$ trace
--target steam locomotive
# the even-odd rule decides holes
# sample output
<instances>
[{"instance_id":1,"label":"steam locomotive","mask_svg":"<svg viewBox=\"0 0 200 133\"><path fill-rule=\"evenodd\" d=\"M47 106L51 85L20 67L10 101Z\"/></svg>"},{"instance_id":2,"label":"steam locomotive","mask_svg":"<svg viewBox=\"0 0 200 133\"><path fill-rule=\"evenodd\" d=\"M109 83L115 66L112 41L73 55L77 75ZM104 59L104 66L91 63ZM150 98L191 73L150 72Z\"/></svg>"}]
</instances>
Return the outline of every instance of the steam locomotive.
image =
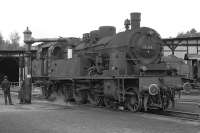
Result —
<instances>
[{"instance_id":1,"label":"steam locomotive","mask_svg":"<svg viewBox=\"0 0 200 133\"><path fill-rule=\"evenodd\" d=\"M35 81L40 80L47 79L52 81L58 90L62 90L63 93L68 100L73 99L77 102L82 103L92 103L90 104L105 106L109 108L114 108L123 107L134 112L142 109L147 110L152 108L156 108L164 110L168 108L170 101L173 101L175 89L180 87L182 84L181 78L164 62L161 59L163 55L163 42L159 34L154 29L147 27L140 27L140 21L141 13L131 13L131 20L127 19L124 23L126 31L116 33L115 27L111 26L102 26L97 30L92 31L89 33L83 34L83 39L75 38L67 38L66 42L43 43L38 46L37 56L32 62L32 76Z\"/></svg>"}]
</instances>

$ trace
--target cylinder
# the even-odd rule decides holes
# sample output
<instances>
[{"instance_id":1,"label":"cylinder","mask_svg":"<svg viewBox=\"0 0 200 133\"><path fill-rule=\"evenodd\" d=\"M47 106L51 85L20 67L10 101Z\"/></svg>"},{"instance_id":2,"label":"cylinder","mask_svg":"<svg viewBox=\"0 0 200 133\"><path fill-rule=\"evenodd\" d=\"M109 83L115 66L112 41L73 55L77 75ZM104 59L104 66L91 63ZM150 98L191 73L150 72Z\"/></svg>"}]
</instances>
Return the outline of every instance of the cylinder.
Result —
<instances>
[{"instance_id":1,"label":"cylinder","mask_svg":"<svg viewBox=\"0 0 200 133\"><path fill-rule=\"evenodd\" d=\"M131 30L136 30L140 28L141 14L142 13L136 12L130 14L131 20Z\"/></svg>"}]
</instances>

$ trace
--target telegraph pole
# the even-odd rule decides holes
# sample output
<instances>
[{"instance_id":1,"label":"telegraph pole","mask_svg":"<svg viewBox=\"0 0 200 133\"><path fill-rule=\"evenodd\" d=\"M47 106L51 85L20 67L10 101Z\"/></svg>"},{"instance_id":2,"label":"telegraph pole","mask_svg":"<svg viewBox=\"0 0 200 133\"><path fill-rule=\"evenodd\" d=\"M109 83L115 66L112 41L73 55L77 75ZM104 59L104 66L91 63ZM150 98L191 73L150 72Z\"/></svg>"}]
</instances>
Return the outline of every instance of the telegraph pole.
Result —
<instances>
[{"instance_id":1,"label":"telegraph pole","mask_svg":"<svg viewBox=\"0 0 200 133\"><path fill-rule=\"evenodd\" d=\"M33 43L31 40L32 40L32 33L28 28L27 26L27 29L23 32L24 34L24 42L27 46L26 52L27 56L25 57L27 57L25 62L26 62L25 68L28 68L24 70L26 70L25 81L25 103L30 104L31 104L32 87L32 82L31 77L32 79L31 70L31 47Z\"/></svg>"}]
</instances>

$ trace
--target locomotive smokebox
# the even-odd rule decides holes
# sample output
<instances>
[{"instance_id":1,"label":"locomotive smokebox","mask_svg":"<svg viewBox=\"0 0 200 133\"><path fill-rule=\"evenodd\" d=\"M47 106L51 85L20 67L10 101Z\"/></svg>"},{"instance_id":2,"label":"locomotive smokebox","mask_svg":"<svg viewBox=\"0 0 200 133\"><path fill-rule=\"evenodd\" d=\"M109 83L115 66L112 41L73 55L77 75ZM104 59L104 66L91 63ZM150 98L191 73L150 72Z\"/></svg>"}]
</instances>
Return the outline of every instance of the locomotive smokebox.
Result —
<instances>
[{"instance_id":1,"label":"locomotive smokebox","mask_svg":"<svg viewBox=\"0 0 200 133\"><path fill-rule=\"evenodd\" d=\"M138 12L134 12L130 14L131 18L131 30L138 30L136 29L140 28L141 15L142 14Z\"/></svg>"}]
</instances>

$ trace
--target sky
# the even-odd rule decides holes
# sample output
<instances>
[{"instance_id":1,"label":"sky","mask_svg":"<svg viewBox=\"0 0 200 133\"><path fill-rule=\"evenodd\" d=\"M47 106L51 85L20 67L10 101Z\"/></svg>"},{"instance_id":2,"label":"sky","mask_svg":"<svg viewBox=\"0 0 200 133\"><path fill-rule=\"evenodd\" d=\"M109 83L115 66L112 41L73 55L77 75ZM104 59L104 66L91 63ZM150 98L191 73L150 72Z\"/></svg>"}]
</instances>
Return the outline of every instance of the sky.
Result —
<instances>
[{"instance_id":1,"label":"sky","mask_svg":"<svg viewBox=\"0 0 200 133\"><path fill-rule=\"evenodd\" d=\"M28 26L31 31L34 38L38 38L65 37L82 37L82 34L98 29L99 26L109 25L110 26L115 26L118 32L124 30L124 20L130 17L130 12L141 12L141 26L150 27L154 29L164 38L170 37L174 37L180 32L184 32L193 28L200 32L200 1L196 0L0 0L0 31L4 38L8 39L11 32L18 32L21 37L21 45L23 42L23 33L27 26Z\"/></svg>"}]
</instances>

